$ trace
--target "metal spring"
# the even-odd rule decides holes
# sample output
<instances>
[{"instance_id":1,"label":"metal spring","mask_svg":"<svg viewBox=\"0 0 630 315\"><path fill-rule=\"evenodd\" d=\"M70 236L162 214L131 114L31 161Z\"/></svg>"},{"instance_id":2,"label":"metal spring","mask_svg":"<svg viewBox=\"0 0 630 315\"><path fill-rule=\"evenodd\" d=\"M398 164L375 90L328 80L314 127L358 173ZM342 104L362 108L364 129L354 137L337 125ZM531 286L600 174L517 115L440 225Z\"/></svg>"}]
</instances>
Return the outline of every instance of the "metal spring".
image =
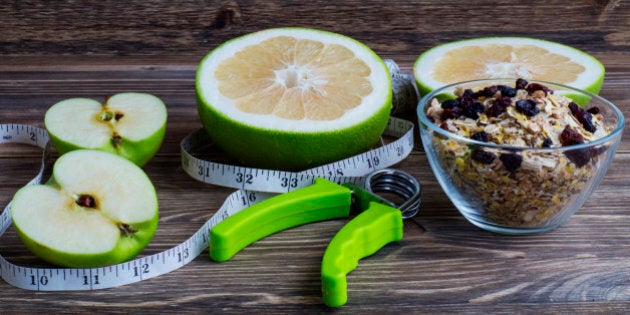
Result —
<instances>
[{"instance_id":1,"label":"metal spring","mask_svg":"<svg viewBox=\"0 0 630 315\"><path fill-rule=\"evenodd\" d=\"M406 200L398 205L391 200L387 200L395 207L401 210L403 219L407 219L413 217L418 213L421 200L422 190L418 181L406 172L394 169L383 169L369 174L365 179L364 187L369 191L376 194L384 192L395 194Z\"/></svg>"}]
</instances>

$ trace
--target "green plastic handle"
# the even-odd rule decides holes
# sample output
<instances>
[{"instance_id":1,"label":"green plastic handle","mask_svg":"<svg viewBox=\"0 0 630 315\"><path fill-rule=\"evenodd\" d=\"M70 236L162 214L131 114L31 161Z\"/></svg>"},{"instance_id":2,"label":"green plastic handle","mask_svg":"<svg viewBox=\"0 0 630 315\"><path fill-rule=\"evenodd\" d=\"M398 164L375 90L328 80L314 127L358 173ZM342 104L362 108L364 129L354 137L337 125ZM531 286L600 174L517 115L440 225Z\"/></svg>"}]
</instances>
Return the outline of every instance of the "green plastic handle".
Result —
<instances>
[{"instance_id":1,"label":"green plastic handle","mask_svg":"<svg viewBox=\"0 0 630 315\"><path fill-rule=\"evenodd\" d=\"M344 305L347 300L347 286L346 275L356 268L360 259L372 255L388 243L401 240L403 236L403 229L402 214L400 210L389 206L370 201L369 208L358 215L343 227L334 237L329 244L323 257L321 270L322 284L322 295L325 304L331 307L338 307Z\"/></svg>"},{"instance_id":2,"label":"green plastic handle","mask_svg":"<svg viewBox=\"0 0 630 315\"><path fill-rule=\"evenodd\" d=\"M227 261L241 250L256 241L274 233L293 227L314 222L338 218L347 217L350 211L351 197L351 190L324 179L317 178L313 185L273 197L253 205L229 217L210 230L209 254L212 259L218 262Z\"/></svg>"}]
</instances>

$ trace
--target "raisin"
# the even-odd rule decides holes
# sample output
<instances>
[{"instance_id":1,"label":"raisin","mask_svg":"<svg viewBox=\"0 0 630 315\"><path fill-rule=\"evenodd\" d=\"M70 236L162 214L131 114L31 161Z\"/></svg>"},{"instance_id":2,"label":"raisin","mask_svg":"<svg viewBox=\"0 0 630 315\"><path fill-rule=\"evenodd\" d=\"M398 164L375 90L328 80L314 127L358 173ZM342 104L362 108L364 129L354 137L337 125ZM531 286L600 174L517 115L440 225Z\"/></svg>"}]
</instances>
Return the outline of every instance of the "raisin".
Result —
<instances>
[{"instance_id":1,"label":"raisin","mask_svg":"<svg viewBox=\"0 0 630 315\"><path fill-rule=\"evenodd\" d=\"M486 87L483 89L472 94L473 99L474 98L485 97L491 97L495 95L499 90L499 86L497 85L492 85L494 86L490 86Z\"/></svg>"},{"instance_id":2,"label":"raisin","mask_svg":"<svg viewBox=\"0 0 630 315\"><path fill-rule=\"evenodd\" d=\"M442 108L445 109L449 109L455 107L459 107L459 105L460 105L458 100L445 100L441 105Z\"/></svg>"},{"instance_id":3,"label":"raisin","mask_svg":"<svg viewBox=\"0 0 630 315\"><path fill-rule=\"evenodd\" d=\"M447 123L445 122L444 122L440 124L440 128L447 131L450 131Z\"/></svg>"},{"instance_id":4,"label":"raisin","mask_svg":"<svg viewBox=\"0 0 630 315\"><path fill-rule=\"evenodd\" d=\"M511 97L509 98L516 96L517 92L516 89L510 87L505 85L500 85L499 88L500 91L502 96L507 97Z\"/></svg>"},{"instance_id":5,"label":"raisin","mask_svg":"<svg viewBox=\"0 0 630 315\"><path fill-rule=\"evenodd\" d=\"M582 135L578 132L573 129L568 125L567 124L561 133L559 138L562 145L563 146L567 146L584 143L584 139Z\"/></svg>"},{"instance_id":6,"label":"raisin","mask_svg":"<svg viewBox=\"0 0 630 315\"><path fill-rule=\"evenodd\" d=\"M542 142L541 147L545 148L549 148L553 145L553 141L550 139L548 138L546 139Z\"/></svg>"},{"instance_id":7,"label":"raisin","mask_svg":"<svg viewBox=\"0 0 630 315\"><path fill-rule=\"evenodd\" d=\"M600 113L600 111L599 107L592 107L588 109L587 112L592 113L590 114L596 115Z\"/></svg>"},{"instance_id":8,"label":"raisin","mask_svg":"<svg viewBox=\"0 0 630 315\"><path fill-rule=\"evenodd\" d=\"M500 102L502 105L506 107L512 105L512 99L509 97L500 97L495 100L495 102Z\"/></svg>"},{"instance_id":9,"label":"raisin","mask_svg":"<svg viewBox=\"0 0 630 315\"><path fill-rule=\"evenodd\" d=\"M441 115L441 119L444 120L451 119L455 119L461 116L462 109L458 107L454 107L452 108L444 109Z\"/></svg>"},{"instance_id":10,"label":"raisin","mask_svg":"<svg viewBox=\"0 0 630 315\"><path fill-rule=\"evenodd\" d=\"M492 103L492 105L487 108L486 111L486 115L490 117L497 117L501 114L506 110L507 106L511 105L512 100L508 97L502 97L495 99Z\"/></svg>"},{"instance_id":11,"label":"raisin","mask_svg":"<svg viewBox=\"0 0 630 315\"><path fill-rule=\"evenodd\" d=\"M502 104L498 103L494 103L486 109L486 115L489 117L497 117L503 113L504 111L505 113L505 108Z\"/></svg>"},{"instance_id":12,"label":"raisin","mask_svg":"<svg viewBox=\"0 0 630 315\"><path fill-rule=\"evenodd\" d=\"M462 113L463 115L472 119L477 119L479 118L478 113L483 113L485 109L483 105L481 103L477 102L473 102L473 103L463 108Z\"/></svg>"},{"instance_id":13,"label":"raisin","mask_svg":"<svg viewBox=\"0 0 630 315\"><path fill-rule=\"evenodd\" d=\"M517 89L525 89L528 84L528 81L524 80L526 79L519 78L516 80L515 87Z\"/></svg>"},{"instance_id":14,"label":"raisin","mask_svg":"<svg viewBox=\"0 0 630 315\"><path fill-rule=\"evenodd\" d=\"M480 131L470 136L470 139L482 142L488 142L489 140L487 133L484 131Z\"/></svg>"},{"instance_id":15,"label":"raisin","mask_svg":"<svg viewBox=\"0 0 630 315\"><path fill-rule=\"evenodd\" d=\"M472 89L465 89L463 93L462 97L471 97L473 93L474 93Z\"/></svg>"},{"instance_id":16,"label":"raisin","mask_svg":"<svg viewBox=\"0 0 630 315\"><path fill-rule=\"evenodd\" d=\"M521 113L525 115L530 117L534 116L539 113L539 110L537 106L536 107L536 102L530 99L526 99L522 100L518 100L515 105L516 109Z\"/></svg>"},{"instance_id":17,"label":"raisin","mask_svg":"<svg viewBox=\"0 0 630 315\"><path fill-rule=\"evenodd\" d=\"M457 99L460 107L464 108L471 105L474 101L474 99L470 96L462 96Z\"/></svg>"},{"instance_id":18,"label":"raisin","mask_svg":"<svg viewBox=\"0 0 630 315\"><path fill-rule=\"evenodd\" d=\"M481 149L476 149L471 152L471 159L480 163L485 164L491 164L494 160L496 157L493 153L487 152Z\"/></svg>"},{"instance_id":19,"label":"raisin","mask_svg":"<svg viewBox=\"0 0 630 315\"><path fill-rule=\"evenodd\" d=\"M499 156L499 158L502 162L504 166L508 171L512 173L519 169L520 168L522 161L523 157L519 155L514 153L504 153Z\"/></svg>"},{"instance_id":20,"label":"raisin","mask_svg":"<svg viewBox=\"0 0 630 315\"><path fill-rule=\"evenodd\" d=\"M581 167L587 164L590 160L592 155L590 150L587 148L583 148L581 149L569 150L565 152L565 154L569 160L571 160L576 166Z\"/></svg>"},{"instance_id":21,"label":"raisin","mask_svg":"<svg viewBox=\"0 0 630 315\"><path fill-rule=\"evenodd\" d=\"M529 83L525 88L528 92L529 96L530 95L536 91L540 90L544 92L545 92L545 96L551 93L552 95L553 93L554 92L547 87L547 86L537 83Z\"/></svg>"},{"instance_id":22,"label":"raisin","mask_svg":"<svg viewBox=\"0 0 630 315\"><path fill-rule=\"evenodd\" d=\"M596 128L592 121L592 114L587 111L583 109L575 103L571 102L569 105L569 108L574 117L579 121L584 128L585 129L593 134L596 130Z\"/></svg>"}]
</instances>

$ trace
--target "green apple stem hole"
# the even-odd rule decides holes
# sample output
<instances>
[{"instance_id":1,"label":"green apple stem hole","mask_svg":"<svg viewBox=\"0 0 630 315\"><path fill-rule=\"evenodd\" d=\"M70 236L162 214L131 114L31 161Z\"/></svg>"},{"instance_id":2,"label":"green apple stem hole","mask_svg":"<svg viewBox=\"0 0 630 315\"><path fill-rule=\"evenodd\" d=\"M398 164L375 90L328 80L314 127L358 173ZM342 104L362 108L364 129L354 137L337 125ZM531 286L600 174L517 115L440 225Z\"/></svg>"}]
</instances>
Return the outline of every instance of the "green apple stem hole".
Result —
<instances>
[{"instance_id":1,"label":"green apple stem hole","mask_svg":"<svg viewBox=\"0 0 630 315\"><path fill-rule=\"evenodd\" d=\"M86 208L96 208L96 201L93 196L87 195L79 195L77 199L76 198L76 203L80 206Z\"/></svg>"},{"instance_id":2,"label":"green apple stem hole","mask_svg":"<svg viewBox=\"0 0 630 315\"><path fill-rule=\"evenodd\" d=\"M133 236L137 231L138 233L138 229L128 224L123 223L119 223L118 226L118 227L121 231L121 235L125 237L133 237Z\"/></svg>"},{"instance_id":3,"label":"green apple stem hole","mask_svg":"<svg viewBox=\"0 0 630 315\"><path fill-rule=\"evenodd\" d=\"M104 122L115 123L120 120L124 117L124 114L119 112L112 112L106 109L105 109L100 113L99 118L99 120Z\"/></svg>"},{"instance_id":4,"label":"green apple stem hole","mask_svg":"<svg viewBox=\"0 0 630 315\"><path fill-rule=\"evenodd\" d=\"M117 148L121 145L123 140L122 136L121 136L115 132L114 133L111 140L114 147Z\"/></svg>"}]
</instances>

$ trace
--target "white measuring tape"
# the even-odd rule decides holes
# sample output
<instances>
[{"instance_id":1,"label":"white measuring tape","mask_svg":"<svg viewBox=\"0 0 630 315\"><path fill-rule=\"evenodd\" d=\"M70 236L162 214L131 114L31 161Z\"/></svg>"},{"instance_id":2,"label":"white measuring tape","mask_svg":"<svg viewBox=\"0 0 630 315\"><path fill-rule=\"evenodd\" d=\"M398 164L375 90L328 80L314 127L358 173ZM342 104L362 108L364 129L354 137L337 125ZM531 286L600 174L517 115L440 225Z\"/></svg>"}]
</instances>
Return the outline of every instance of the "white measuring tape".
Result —
<instances>
[{"instance_id":1,"label":"white measuring tape","mask_svg":"<svg viewBox=\"0 0 630 315\"><path fill-rule=\"evenodd\" d=\"M159 276L180 268L194 259L207 249L209 230L224 219L253 204L279 193L311 185L318 176L338 183L349 182L361 185L364 177L371 172L386 168L403 160L413 150L413 122L391 117L384 135L396 137L395 141L358 155L343 160L300 172L289 172L250 168L212 162L196 158L192 153L200 146L208 143L205 133L200 130L189 135L181 142L182 166L185 172L194 178L203 182L239 189L229 196L217 212L193 235L184 242L165 251L115 265L95 268L36 268L19 266L8 261L0 255L0 277L9 284L23 289L43 291L74 290L94 290L120 286ZM33 126L13 124L0 124L0 143L19 143L33 145L44 149L42 165L38 173L28 184L37 184L42 183L47 164L49 136L45 130ZM0 216L0 238L12 223L9 203Z\"/></svg>"}]
</instances>

